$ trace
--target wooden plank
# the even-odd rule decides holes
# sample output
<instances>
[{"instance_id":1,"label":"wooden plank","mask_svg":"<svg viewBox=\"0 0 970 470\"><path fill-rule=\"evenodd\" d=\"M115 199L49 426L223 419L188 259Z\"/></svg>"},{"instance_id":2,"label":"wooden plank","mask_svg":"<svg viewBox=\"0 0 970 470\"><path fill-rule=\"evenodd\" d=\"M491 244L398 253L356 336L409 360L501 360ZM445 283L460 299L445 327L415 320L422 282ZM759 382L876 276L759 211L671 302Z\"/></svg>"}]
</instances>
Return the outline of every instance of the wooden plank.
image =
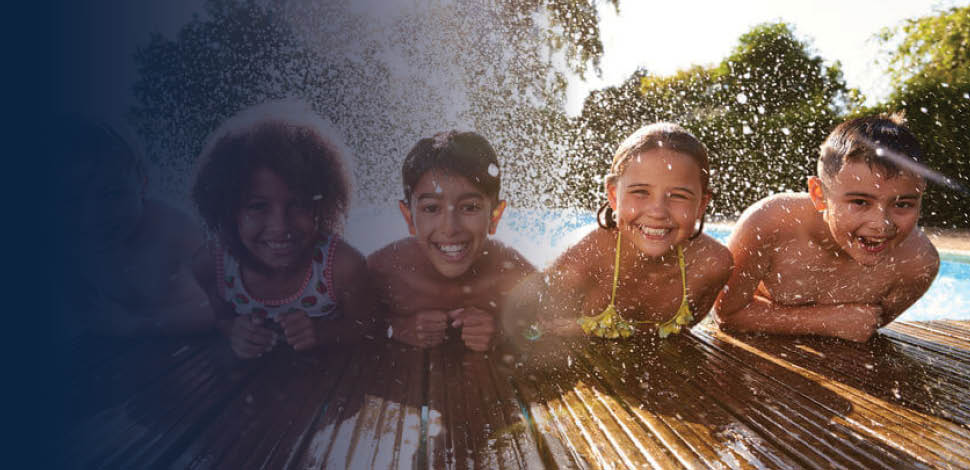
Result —
<instances>
[{"instance_id":1,"label":"wooden plank","mask_svg":"<svg viewBox=\"0 0 970 470\"><path fill-rule=\"evenodd\" d=\"M717 332L715 337L723 342L732 344L798 374L802 375L834 393L842 403L830 403L810 395L805 395L833 413L833 420L844 424L859 434L880 442L889 448L898 448L925 463L936 466L961 465L970 464L965 446L953 445L961 442L965 444L967 439L960 437L963 432L960 427L948 421L892 404L805 367L789 362L789 360L761 350L745 341ZM922 438L927 432L932 433L934 439Z\"/></svg>"},{"instance_id":2,"label":"wooden plank","mask_svg":"<svg viewBox=\"0 0 970 470\"><path fill-rule=\"evenodd\" d=\"M852 430L832 420L833 415L815 402L837 400L829 391L816 386L810 380L760 359L740 349L725 344L711 345L690 334L684 336L698 342L698 346L708 351L708 359L697 375L697 382L706 388L716 401L755 429L769 441L785 450L800 460L804 466L831 468L894 468L920 466L905 455L863 439ZM825 399L817 395L831 395ZM812 401L806 395L815 396Z\"/></svg>"},{"instance_id":3,"label":"wooden plank","mask_svg":"<svg viewBox=\"0 0 970 470\"><path fill-rule=\"evenodd\" d=\"M287 467L311 469L328 468L347 468L354 453L360 426L366 426L367 418L372 410L368 408L368 391L373 389L373 381L379 374L384 356L383 351L376 345L358 348L349 361L349 368L335 388L331 399L324 409L322 414L306 434L306 443L301 452Z\"/></svg>"},{"instance_id":4,"label":"wooden plank","mask_svg":"<svg viewBox=\"0 0 970 470\"><path fill-rule=\"evenodd\" d=\"M98 453L89 466L94 467L132 467L132 461L146 454L156 455L181 445L207 422L248 377L244 373L220 379L213 353L219 348L209 348L202 354L178 367L158 388L150 387L143 390L112 410L115 415L113 421L121 425L103 428L90 432L97 437L98 446L91 446L90 451ZM81 427L79 431L84 432L87 427Z\"/></svg>"},{"instance_id":5,"label":"wooden plank","mask_svg":"<svg viewBox=\"0 0 970 470\"><path fill-rule=\"evenodd\" d=\"M970 363L970 343L966 340L948 333L924 326L919 323L895 322L884 328L917 338L926 343L934 345L933 349L944 350L955 358L964 362Z\"/></svg>"},{"instance_id":6,"label":"wooden plank","mask_svg":"<svg viewBox=\"0 0 970 470\"><path fill-rule=\"evenodd\" d=\"M709 467L725 461L732 462L739 468L756 468L768 466L774 468L792 467L796 463L787 454L771 446L747 425L719 406L718 402L695 384L698 367L703 361L694 348L679 336L669 338L660 343L655 343L652 338L639 338L631 344L593 343L587 349L588 356L597 366L597 370L607 376L613 395L626 401L626 408L645 409L667 424L688 447Z\"/></svg>"}]
</instances>

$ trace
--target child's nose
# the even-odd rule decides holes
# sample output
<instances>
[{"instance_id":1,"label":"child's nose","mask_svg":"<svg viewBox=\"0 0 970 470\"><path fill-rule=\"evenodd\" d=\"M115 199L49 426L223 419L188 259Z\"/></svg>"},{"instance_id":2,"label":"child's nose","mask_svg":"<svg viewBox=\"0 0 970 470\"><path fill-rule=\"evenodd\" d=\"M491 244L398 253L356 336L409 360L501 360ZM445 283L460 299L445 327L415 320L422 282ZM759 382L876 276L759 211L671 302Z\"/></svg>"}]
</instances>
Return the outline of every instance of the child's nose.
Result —
<instances>
[{"instance_id":1,"label":"child's nose","mask_svg":"<svg viewBox=\"0 0 970 470\"><path fill-rule=\"evenodd\" d=\"M271 228L285 229L288 225L288 221L287 212L284 208L274 208L270 213L267 222L268 227Z\"/></svg>"},{"instance_id":2,"label":"child's nose","mask_svg":"<svg viewBox=\"0 0 970 470\"><path fill-rule=\"evenodd\" d=\"M457 209L450 206L445 212L443 221L442 222L442 229L446 235L452 235L458 233L460 230L460 226L459 215Z\"/></svg>"},{"instance_id":3,"label":"child's nose","mask_svg":"<svg viewBox=\"0 0 970 470\"><path fill-rule=\"evenodd\" d=\"M895 230L895 223L891 216L889 207L878 206L878 210L872 211L873 215L868 222L881 231L891 232Z\"/></svg>"},{"instance_id":4,"label":"child's nose","mask_svg":"<svg viewBox=\"0 0 970 470\"><path fill-rule=\"evenodd\" d=\"M666 218L668 210L666 202L667 197L651 197L645 202L644 212L649 216L655 218Z\"/></svg>"}]
</instances>

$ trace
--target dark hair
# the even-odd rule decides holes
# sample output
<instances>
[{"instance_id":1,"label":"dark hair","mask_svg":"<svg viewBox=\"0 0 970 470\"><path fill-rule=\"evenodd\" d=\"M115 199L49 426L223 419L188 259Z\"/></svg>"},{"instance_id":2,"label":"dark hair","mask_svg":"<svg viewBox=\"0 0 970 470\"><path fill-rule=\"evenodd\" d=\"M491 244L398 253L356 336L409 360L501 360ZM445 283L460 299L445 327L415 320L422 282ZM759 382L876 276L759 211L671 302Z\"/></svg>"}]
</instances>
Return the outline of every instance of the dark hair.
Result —
<instances>
[{"instance_id":1,"label":"dark hair","mask_svg":"<svg viewBox=\"0 0 970 470\"><path fill-rule=\"evenodd\" d=\"M407 155L402 168L402 176L405 204L409 204L413 189L425 173L431 170L439 170L467 178L472 184L495 202L497 201L500 187L500 173L498 160L495 151L485 138L475 132L460 132L452 130L436 134L432 137L419 140Z\"/></svg>"},{"instance_id":2,"label":"dark hair","mask_svg":"<svg viewBox=\"0 0 970 470\"><path fill-rule=\"evenodd\" d=\"M886 178L895 177L903 170L882 152L883 148L917 162L922 158L922 151L919 143L914 134L906 127L904 113L898 112L891 114L883 114L858 118L844 122L835 127L821 146L817 168L818 176L824 179L834 178L846 162L864 162L871 167L876 166L886 171Z\"/></svg>"},{"instance_id":3,"label":"dark hair","mask_svg":"<svg viewBox=\"0 0 970 470\"><path fill-rule=\"evenodd\" d=\"M249 109L226 121L210 138L199 159L199 169L192 191L192 198L207 227L221 239L235 256L247 257L236 229L236 218L254 171L267 168L280 177L292 191L312 204L320 232L339 232L348 209L350 196L350 182L344 166L342 149L329 138L332 133L320 118L285 102L264 104Z\"/></svg>"},{"instance_id":4,"label":"dark hair","mask_svg":"<svg viewBox=\"0 0 970 470\"><path fill-rule=\"evenodd\" d=\"M631 158L653 149L662 148L670 149L686 155L694 159L701 171L700 177L703 194L711 194L709 183L710 165L706 146L688 131L677 124L662 122L658 122L640 128L624 140L620 145L614 155L610 172L607 176L607 182L614 181L622 175L628 165ZM613 210L607 201L599 209L597 213L597 221L600 227L606 229L613 229L617 228ZM695 238L703 231L704 217L702 217L700 229L690 237Z\"/></svg>"}]
</instances>

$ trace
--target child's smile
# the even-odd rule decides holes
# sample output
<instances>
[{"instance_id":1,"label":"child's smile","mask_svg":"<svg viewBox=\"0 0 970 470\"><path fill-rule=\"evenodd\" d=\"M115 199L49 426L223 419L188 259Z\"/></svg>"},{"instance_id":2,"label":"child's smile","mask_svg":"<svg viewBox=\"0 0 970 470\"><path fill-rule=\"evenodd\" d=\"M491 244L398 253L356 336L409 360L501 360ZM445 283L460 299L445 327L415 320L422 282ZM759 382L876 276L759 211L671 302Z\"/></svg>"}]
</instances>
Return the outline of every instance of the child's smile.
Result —
<instances>
[{"instance_id":1,"label":"child's smile","mask_svg":"<svg viewBox=\"0 0 970 470\"><path fill-rule=\"evenodd\" d=\"M850 257L865 265L872 265L879 262L911 233L918 221L921 197L926 185L918 176L903 172L891 178L884 177L885 170L870 166L863 162L851 162L845 164L836 176L826 183L824 190L824 218L834 240Z\"/></svg>"},{"instance_id":2,"label":"child's smile","mask_svg":"<svg viewBox=\"0 0 970 470\"><path fill-rule=\"evenodd\" d=\"M302 268L306 264L315 239L315 224L313 218L313 211L309 203L290 191L286 183L275 173L269 169L261 168L252 173L249 191L243 202L237 218L239 238L242 244L254 258L268 268L274 270L289 270Z\"/></svg>"},{"instance_id":3,"label":"child's smile","mask_svg":"<svg viewBox=\"0 0 970 470\"><path fill-rule=\"evenodd\" d=\"M700 169L691 157L672 150L654 149L631 158L623 172L612 186L607 187L608 195L618 217L618 226L632 237L633 242L644 255L658 257L670 251L674 246L687 240L696 230L695 223L702 215L707 200L701 186Z\"/></svg>"},{"instance_id":4,"label":"child's smile","mask_svg":"<svg viewBox=\"0 0 970 470\"><path fill-rule=\"evenodd\" d=\"M412 199L408 204L402 203L400 208L408 224L410 233L414 236L436 270L446 278L455 278L465 273L483 253L483 249L488 235L494 232L501 214L501 209L493 210L493 202L487 197L465 177L442 172L430 171L422 176L413 190Z\"/></svg>"}]
</instances>

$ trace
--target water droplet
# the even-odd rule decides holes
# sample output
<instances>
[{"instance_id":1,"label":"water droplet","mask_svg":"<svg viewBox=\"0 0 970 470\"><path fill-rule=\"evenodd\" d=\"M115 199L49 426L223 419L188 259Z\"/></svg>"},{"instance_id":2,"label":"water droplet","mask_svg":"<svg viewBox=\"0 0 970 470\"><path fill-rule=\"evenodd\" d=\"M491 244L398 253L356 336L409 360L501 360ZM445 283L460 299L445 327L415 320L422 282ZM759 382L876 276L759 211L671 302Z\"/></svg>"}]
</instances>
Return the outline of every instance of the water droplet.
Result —
<instances>
[{"instance_id":1,"label":"water droplet","mask_svg":"<svg viewBox=\"0 0 970 470\"><path fill-rule=\"evenodd\" d=\"M493 163L489 165L487 170L489 175L493 177L498 177L499 175L499 168Z\"/></svg>"},{"instance_id":2,"label":"water droplet","mask_svg":"<svg viewBox=\"0 0 970 470\"><path fill-rule=\"evenodd\" d=\"M791 134L790 128L784 127L780 129L782 133L787 136Z\"/></svg>"},{"instance_id":3,"label":"water droplet","mask_svg":"<svg viewBox=\"0 0 970 470\"><path fill-rule=\"evenodd\" d=\"M742 92L743 93L739 93L736 97L737 102L741 104L743 104L747 103L748 99L748 97Z\"/></svg>"}]
</instances>

